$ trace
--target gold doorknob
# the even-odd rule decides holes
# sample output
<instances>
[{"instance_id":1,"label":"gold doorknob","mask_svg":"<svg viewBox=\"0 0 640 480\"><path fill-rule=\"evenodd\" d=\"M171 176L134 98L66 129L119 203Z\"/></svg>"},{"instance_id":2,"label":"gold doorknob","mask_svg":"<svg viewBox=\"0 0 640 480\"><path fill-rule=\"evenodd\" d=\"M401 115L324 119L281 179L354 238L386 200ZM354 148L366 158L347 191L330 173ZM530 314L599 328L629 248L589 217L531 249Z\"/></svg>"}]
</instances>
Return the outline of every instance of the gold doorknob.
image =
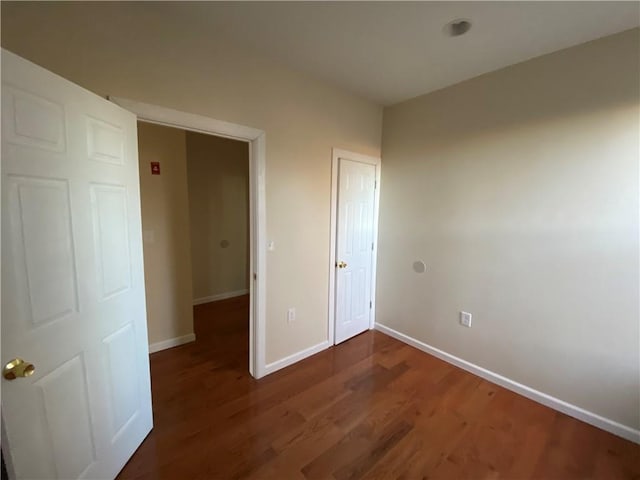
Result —
<instances>
[{"instance_id":1,"label":"gold doorknob","mask_svg":"<svg viewBox=\"0 0 640 480\"><path fill-rule=\"evenodd\" d=\"M5 379L10 380L14 380L20 377L27 377L33 375L35 369L34 365L23 360L19 358L15 358L6 364L3 370L3 375Z\"/></svg>"},{"instance_id":2,"label":"gold doorknob","mask_svg":"<svg viewBox=\"0 0 640 480\"><path fill-rule=\"evenodd\" d=\"M337 263L337 267L341 269L345 268L347 267L347 263L343 261L341 261Z\"/></svg>"}]
</instances>

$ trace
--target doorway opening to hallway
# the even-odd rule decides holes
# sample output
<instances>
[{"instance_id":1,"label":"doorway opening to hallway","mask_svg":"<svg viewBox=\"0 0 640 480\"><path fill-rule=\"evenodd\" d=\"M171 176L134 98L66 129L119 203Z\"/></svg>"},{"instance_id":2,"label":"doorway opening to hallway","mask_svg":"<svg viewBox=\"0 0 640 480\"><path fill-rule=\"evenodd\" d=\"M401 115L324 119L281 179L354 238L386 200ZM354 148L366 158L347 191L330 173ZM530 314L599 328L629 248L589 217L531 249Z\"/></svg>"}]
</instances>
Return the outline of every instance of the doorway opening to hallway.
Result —
<instances>
[{"instance_id":1,"label":"doorway opening to hallway","mask_svg":"<svg viewBox=\"0 0 640 480\"><path fill-rule=\"evenodd\" d=\"M138 121L139 166L149 341L152 353L194 341L201 348L209 352L209 359L219 368L228 367L246 372L249 368L250 214L249 143L241 141L162 125Z\"/></svg>"}]
</instances>

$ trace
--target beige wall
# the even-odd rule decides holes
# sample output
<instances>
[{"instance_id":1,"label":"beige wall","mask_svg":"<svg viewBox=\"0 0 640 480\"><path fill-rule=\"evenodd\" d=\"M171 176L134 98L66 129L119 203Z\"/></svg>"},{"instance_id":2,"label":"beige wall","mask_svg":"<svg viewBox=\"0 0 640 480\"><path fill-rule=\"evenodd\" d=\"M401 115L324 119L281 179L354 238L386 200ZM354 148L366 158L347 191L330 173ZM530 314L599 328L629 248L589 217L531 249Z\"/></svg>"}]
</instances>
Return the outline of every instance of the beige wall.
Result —
<instances>
[{"instance_id":1,"label":"beige wall","mask_svg":"<svg viewBox=\"0 0 640 480\"><path fill-rule=\"evenodd\" d=\"M140 183L147 309L149 344L193 333L192 295L187 180L185 132L182 130L138 122L138 134ZM160 161L161 175L151 175L150 165L151 161Z\"/></svg>"},{"instance_id":2,"label":"beige wall","mask_svg":"<svg viewBox=\"0 0 640 480\"><path fill-rule=\"evenodd\" d=\"M188 183L193 289L194 300L222 294L249 289L249 147L248 143L187 131L187 173Z\"/></svg>"},{"instance_id":3,"label":"beige wall","mask_svg":"<svg viewBox=\"0 0 640 480\"><path fill-rule=\"evenodd\" d=\"M638 34L636 30L526 62L387 109L385 119L377 307L379 321L446 351L562 399L638 429L640 425L638 410L638 315ZM267 257L267 363L326 340L331 146L372 155L379 155L382 108L330 86L223 43L202 45L195 30L184 32L149 9L141 22L137 7L118 4L47 4L2 2L2 46L98 93L119 96L196 113L266 130L268 233L277 247ZM467 330L456 323L459 309L474 313L474 326ZM423 258L429 268L424 276L412 273L411 262ZM158 281L190 282L190 275L184 271L171 278L159 275ZM297 307L297 322L286 324L286 308ZM177 295L169 284L166 291Z\"/></svg>"},{"instance_id":4,"label":"beige wall","mask_svg":"<svg viewBox=\"0 0 640 480\"><path fill-rule=\"evenodd\" d=\"M170 18L161 17L161 7L147 8L142 4L57 2L2 2L2 46L101 95L109 94L203 115L264 130L266 134L266 175L267 235L276 245L267 255L267 299L266 358L270 363L327 340L330 186L331 147L336 147L379 156L383 108L327 84L226 44L200 41L197 25L186 31ZM286 318L287 307L296 307L296 321L288 325ZM191 281L183 274L177 282Z\"/></svg>"},{"instance_id":5,"label":"beige wall","mask_svg":"<svg viewBox=\"0 0 640 480\"><path fill-rule=\"evenodd\" d=\"M639 280L639 69L640 37L637 29L516 65L386 109L384 119L377 309L377 321L445 351L534 388L634 428L640 427ZM458 325L459 310L474 314L471 330ZM427 272L421 276L412 271L412 262L419 258L427 263Z\"/></svg>"}]
</instances>

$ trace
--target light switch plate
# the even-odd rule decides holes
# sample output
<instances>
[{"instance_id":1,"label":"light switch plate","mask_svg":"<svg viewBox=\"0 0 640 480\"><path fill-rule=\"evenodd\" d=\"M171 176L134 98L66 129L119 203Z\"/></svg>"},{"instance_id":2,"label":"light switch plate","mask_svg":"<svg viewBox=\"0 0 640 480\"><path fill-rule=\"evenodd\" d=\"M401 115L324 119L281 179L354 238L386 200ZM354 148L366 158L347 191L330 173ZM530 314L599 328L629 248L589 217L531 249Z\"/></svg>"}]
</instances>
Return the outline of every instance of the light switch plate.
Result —
<instances>
[{"instance_id":1,"label":"light switch plate","mask_svg":"<svg viewBox=\"0 0 640 480\"><path fill-rule=\"evenodd\" d=\"M467 312L461 311L460 314L460 322L463 326L470 327L471 327L472 321L472 314Z\"/></svg>"}]
</instances>

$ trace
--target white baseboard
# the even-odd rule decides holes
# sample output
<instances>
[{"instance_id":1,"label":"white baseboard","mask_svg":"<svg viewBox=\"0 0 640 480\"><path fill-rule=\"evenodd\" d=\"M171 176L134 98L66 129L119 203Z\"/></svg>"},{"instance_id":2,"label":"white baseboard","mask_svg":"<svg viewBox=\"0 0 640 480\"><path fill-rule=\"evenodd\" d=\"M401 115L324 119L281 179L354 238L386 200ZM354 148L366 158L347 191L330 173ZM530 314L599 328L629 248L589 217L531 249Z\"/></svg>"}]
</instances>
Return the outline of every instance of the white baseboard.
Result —
<instances>
[{"instance_id":1,"label":"white baseboard","mask_svg":"<svg viewBox=\"0 0 640 480\"><path fill-rule=\"evenodd\" d=\"M599 415L522 384L424 343L384 325L376 323L375 328L380 331L407 344L498 385L565 414L621 437L636 443L640 443L640 430L635 429Z\"/></svg>"},{"instance_id":2,"label":"white baseboard","mask_svg":"<svg viewBox=\"0 0 640 480\"><path fill-rule=\"evenodd\" d=\"M191 333L183 336L172 338L159 342L154 343L149 345L149 353L153 353L170 348L191 342L195 341L195 334Z\"/></svg>"},{"instance_id":3,"label":"white baseboard","mask_svg":"<svg viewBox=\"0 0 640 480\"><path fill-rule=\"evenodd\" d=\"M330 347L330 344L327 340L321 343L298 352L274 362L266 365L264 371L264 375L268 375L293 364L322 351Z\"/></svg>"},{"instance_id":4,"label":"white baseboard","mask_svg":"<svg viewBox=\"0 0 640 480\"><path fill-rule=\"evenodd\" d=\"M207 303L221 300L235 297L245 295L249 293L249 289L240 290L228 292L197 298L192 301L194 306Z\"/></svg>"}]
</instances>

